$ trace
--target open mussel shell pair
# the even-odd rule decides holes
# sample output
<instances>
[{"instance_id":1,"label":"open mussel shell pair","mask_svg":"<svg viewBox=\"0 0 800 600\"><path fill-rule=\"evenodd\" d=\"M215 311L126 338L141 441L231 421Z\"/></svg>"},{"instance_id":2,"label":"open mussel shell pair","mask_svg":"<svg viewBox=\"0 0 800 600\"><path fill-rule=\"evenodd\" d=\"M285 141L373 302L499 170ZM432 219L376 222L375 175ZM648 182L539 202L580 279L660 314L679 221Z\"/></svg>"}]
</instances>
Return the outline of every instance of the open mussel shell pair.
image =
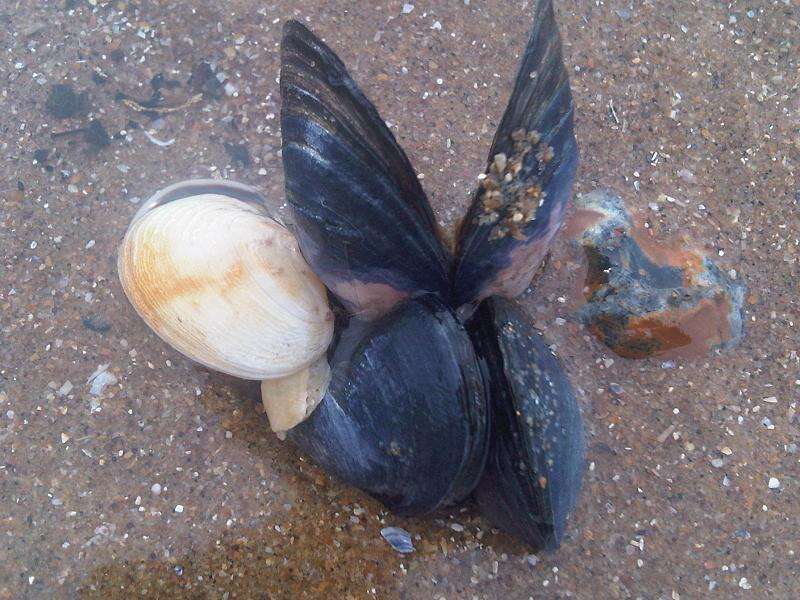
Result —
<instances>
[{"instance_id":1,"label":"open mussel shell pair","mask_svg":"<svg viewBox=\"0 0 800 600\"><path fill-rule=\"evenodd\" d=\"M577 148L573 131L573 104L551 1L540 0L535 7L534 24L511 97L493 142L486 171L456 238L454 254L442 241L435 218L411 164L383 120L331 49L299 23L289 22L284 29L281 72L283 155L288 203L293 207L299 244L310 266L355 319L373 319L368 326L357 324L357 342L331 364L333 375L328 395L312 415L287 435L328 472L376 496L398 513L420 514L458 501L473 491L483 512L497 525L538 548L556 548L564 533L566 518L577 502L583 468L584 437L577 401L564 371L523 310L512 299L527 289L564 217L577 165Z\"/></svg>"},{"instance_id":2,"label":"open mussel shell pair","mask_svg":"<svg viewBox=\"0 0 800 600\"><path fill-rule=\"evenodd\" d=\"M147 323L171 345L207 366L242 377L260 380L270 423L331 474L370 493L399 514L420 515L457 502L472 494L492 522L538 548L556 548L578 494L583 466L583 432L577 402L564 371L522 309L511 299L526 289L562 219L578 158L572 127L572 101L550 0L540 0L516 85L494 141L486 173L458 234L454 255L442 241L437 223L412 165L377 112L330 48L297 21L284 25L281 72L283 159L292 226L284 227L247 186L210 191L195 183L167 195L133 220L120 254L120 274L126 293ZM329 290L338 315L336 331L322 284ZM238 229L243 213L254 223ZM216 196L229 196L226 208ZM171 235L185 239L173 246ZM220 252L237 256L222 261Z\"/></svg>"}]
</instances>

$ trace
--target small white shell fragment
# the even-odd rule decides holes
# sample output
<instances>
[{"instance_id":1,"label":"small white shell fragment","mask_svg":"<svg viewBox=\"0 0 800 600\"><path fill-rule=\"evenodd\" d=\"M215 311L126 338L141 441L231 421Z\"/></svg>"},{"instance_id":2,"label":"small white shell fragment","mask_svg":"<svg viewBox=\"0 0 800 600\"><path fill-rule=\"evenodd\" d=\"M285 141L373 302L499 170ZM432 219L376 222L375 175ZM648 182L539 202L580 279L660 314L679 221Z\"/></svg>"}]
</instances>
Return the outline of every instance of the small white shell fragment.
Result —
<instances>
[{"instance_id":1,"label":"small white shell fragment","mask_svg":"<svg viewBox=\"0 0 800 600\"><path fill-rule=\"evenodd\" d=\"M409 532L399 527L386 527L381 530L382 536L392 547L395 551L402 553L409 553L415 551Z\"/></svg>"},{"instance_id":2,"label":"small white shell fragment","mask_svg":"<svg viewBox=\"0 0 800 600\"><path fill-rule=\"evenodd\" d=\"M109 364L101 364L89 377L86 383L90 385L90 394L100 397L107 386L116 384L118 382L117 378L113 374L108 372Z\"/></svg>"},{"instance_id":3,"label":"small white shell fragment","mask_svg":"<svg viewBox=\"0 0 800 600\"><path fill-rule=\"evenodd\" d=\"M262 401L272 430L281 435L307 418L323 398L331 378L331 372L326 357L324 356L307 368L282 378L263 380L261 385Z\"/></svg>"},{"instance_id":4,"label":"small white shell fragment","mask_svg":"<svg viewBox=\"0 0 800 600\"><path fill-rule=\"evenodd\" d=\"M307 367L324 353L332 337L333 321L324 287L307 265L292 234L255 205L220 193L198 193L140 211L131 224L120 249L118 263L119 276L124 290L139 315L163 340L188 357L212 369L245 379L261 380L289 375Z\"/></svg>"}]
</instances>

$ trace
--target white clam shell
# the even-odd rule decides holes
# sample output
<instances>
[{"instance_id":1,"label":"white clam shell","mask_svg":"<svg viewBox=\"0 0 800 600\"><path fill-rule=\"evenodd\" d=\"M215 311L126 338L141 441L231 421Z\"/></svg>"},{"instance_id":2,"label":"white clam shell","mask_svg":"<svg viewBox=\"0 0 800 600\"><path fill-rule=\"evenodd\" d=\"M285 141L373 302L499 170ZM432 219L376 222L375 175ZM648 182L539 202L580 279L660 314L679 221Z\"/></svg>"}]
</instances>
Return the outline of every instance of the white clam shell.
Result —
<instances>
[{"instance_id":1,"label":"white clam shell","mask_svg":"<svg viewBox=\"0 0 800 600\"><path fill-rule=\"evenodd\" d=\"M119 276L126 294L141 317L166 342L185 355L208 367L240 378L259 380L284 377L306 368L324 354L333 334L333 317L328 306L325 288L306 264L293 235L255 203L239 193L251 189L234 183L231 195L225 194L226 184L215 183L210 187L201 182L188 182L164 200L164 193L157 194L132 221L121 246L118 260Z\"/></svg>"}]
</instances>

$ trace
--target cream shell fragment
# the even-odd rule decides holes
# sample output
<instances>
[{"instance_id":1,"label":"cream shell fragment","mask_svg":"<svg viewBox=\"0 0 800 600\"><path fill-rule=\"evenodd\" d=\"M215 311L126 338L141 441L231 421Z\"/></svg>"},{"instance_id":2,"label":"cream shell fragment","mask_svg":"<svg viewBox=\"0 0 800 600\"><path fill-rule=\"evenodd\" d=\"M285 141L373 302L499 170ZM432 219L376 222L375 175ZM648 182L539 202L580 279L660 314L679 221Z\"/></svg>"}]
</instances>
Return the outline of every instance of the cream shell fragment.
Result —
<instances>
[{"instance_id":1,"label":"cream shell fragment","mask_svg":"<svg viewBox=\"0 0 800 600\"><path fill-rule=\"evenodd\" d=\"M324 397L331 379L331 371L327 360L324 356L309 367L289 376L282 378L263 380L261 386L262 402L269 420L271 429L282 438L284 433L306 419L313 411Z\"/></svg>"},{"instance_id":2,"label":"cream shell fragment","mask_svg":"<svg viewBox=\"0 0 800 600\"><path fill-rule=\"evenodd\" d=\"M333 317L328 306L325 288L305 263L293 235L256 205L218 193L203 193L172 200L136 216L120 248L118 266L120 279L126 294L141 317L163 340L188 357L208 367L240 378L258 380L284 377L306 368L325 353L333 332Z\"/></svg>"}]
</instances>

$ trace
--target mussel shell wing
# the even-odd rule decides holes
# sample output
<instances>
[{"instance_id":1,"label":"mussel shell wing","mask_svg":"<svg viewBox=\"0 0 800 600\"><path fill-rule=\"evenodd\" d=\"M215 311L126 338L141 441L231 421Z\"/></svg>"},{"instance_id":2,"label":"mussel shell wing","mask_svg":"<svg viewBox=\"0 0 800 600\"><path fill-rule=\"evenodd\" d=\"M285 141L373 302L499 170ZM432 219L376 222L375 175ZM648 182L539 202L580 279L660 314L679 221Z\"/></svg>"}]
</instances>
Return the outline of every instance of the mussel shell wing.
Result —
<instances>
[{"instance_id":1,"label":"mussel shell wing","mask_svg":"<svg viewBox=\"0 0 800 600\"><path fill-rule=\"evenodd\" d=\"M455 280L455 301L458 306L477 302L492 295L515 297L526 289L563 220L578 163L578 152L573 130L573 102L551 0L538 0L533 30L525 50L512 94L495 136L489 156L486 178L482 181L459 231Z\"/></svg>"},{"instance_id":2,"label":"mussel shell wing","mask_svg":"<svg viewBox=\"0 0 800 600\"><path fill-rule=\"evenodd\" d=\"M341 337L331 359L332 377L326 396L308 419L288 432L288 437L330 474L373 495L398 514L421 514L463 499L473 490L482 472L487 448L487 407L482 372L467 333L446 308L436 300L424 299L405 302L377 321L353 323Z\"/></svg>"},{"instance_id":3,"label":"mussel shell wing","mask_svg":"<svg viewBox=\"0 0 800 600\"><path fill-rule=\"evenodd\" d=\"M483 477L476 490L476 497L483 513L498 527L521 538L535 548L555 549L564 535L567 518L577 502L584 466L584 435L580 412L573 390L561 365L539 332L534 329L524 311L512 301L493 298L482 303L470 324L470 329L478 354L489 364L491 420L490 448Z\"/></svg>"},{"instance_id":4,"label":"mussel shell wing","mask_svg":"<svg viewBox=\"0 0 800 600\"><path fill-rule=\"evenodd\" d=\"M411 164L377 111L351 78L341 60L324 43L299 22L289 20L284 27L281 74L283 157L288 202L294 210L298 237L303 253L316 273L352 312L370 316L381 315L402 299L430 292L446 300L450 291L450 257L440 240L434 215Z\"/></svg>"}]
</instances>

